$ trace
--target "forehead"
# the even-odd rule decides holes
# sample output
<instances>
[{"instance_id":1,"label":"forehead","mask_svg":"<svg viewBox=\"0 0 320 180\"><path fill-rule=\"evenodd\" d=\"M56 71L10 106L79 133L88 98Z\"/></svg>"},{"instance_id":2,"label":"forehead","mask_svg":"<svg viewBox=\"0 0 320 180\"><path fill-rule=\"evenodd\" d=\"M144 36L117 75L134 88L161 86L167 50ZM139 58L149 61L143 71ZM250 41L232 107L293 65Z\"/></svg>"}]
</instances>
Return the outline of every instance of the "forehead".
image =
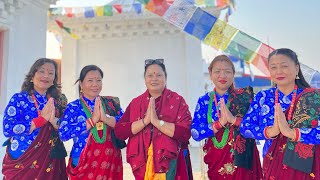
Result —
<instances>
[{"instance_id":1,"label":"forehead","mask_svg":"<svg viewBox=\"0 0 320 180\"><path fill-rule=\"evenodd\" d=\"M88 71L85 77L86 78L101 78L101 75L99 71L97 70L90 70L92 71Z\"/></svg>"},{"instance_id":2,"label":"forehead","mask_svg":"<svg viewBox=\"0 0 320 180\"><path fill-rule=\"evenodd\" d=\"M228 62L226 61L217 61L213 63L213 65L212 69L232 69L232 65Z\"/></svg>"},{"instance_id":3,"label":"forehead","mask_svg":"<svg viewBox=\"0 0 320 180\"><path fill-rule=\"evenodd\" d=\"M270 58L269 63L270 65L275 64L290 63L294 64L294 62L288 57L286 55L278 54L279 55L274 55Z\"/></svg>"},{"instance_id":4,"label":"forehead","mask_svg":"<svg viewBox=\"0 0 320 180\"><path fill-rule=\"evenodd\" d=\"M46 63L42 65L37 69L51 70L55 70L55 68L54 64L50 63Z\"/></svg>"},{"instance_id":5,"label":"forehead","mask_svg":"<svg viewBox=\"0 0 320 180\"><path fill-rule=\"evenodd\" d=\"M157 64L153 64L148 66L146 71L147 73L151 73L156 72L157 73L164 72L162 68L158 65Z\"/></svg>"}]
</instances>

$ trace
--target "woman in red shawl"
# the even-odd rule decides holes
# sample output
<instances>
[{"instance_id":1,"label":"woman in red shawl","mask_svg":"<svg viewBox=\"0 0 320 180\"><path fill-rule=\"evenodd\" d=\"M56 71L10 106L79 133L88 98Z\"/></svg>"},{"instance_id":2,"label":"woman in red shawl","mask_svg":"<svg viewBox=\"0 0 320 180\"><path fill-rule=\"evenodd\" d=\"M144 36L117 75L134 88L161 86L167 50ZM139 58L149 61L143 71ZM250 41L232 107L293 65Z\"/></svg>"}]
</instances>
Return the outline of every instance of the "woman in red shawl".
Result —
<instances>
[{"instance_id":1,"label":"woman in red shawl","mask_svg":"<svg viewBox=\"0 0 320 180\"><path fill-rule=\"evenodd\" d=\"M115 127L115 133L117 137L123 140L129 138L127 149L127 162L131 165L134 176L138 180L149 179L192 179L190 160L188 154L187 144L190 137L190 132L191 116L186 103L182 96L166 88L166 83L167 75L163 59L149 59L145 61L145 69L144 76L147 89L144 93L132 100L122 117Z\"/></svg>"},{"instance_id":2,"label":"woman in red shawl","mask_svg":"<svg viewBox=\"0 0 320 180\"><path fill-rule=\"evenodd\" d=\"M206 154L203 161L208 165L208 178L216 180L221 179L236 180L234 179L257 180L262 178L262 174L261 165L259 159L259 154L254 139L246 139L241 136L239 130L240 123L250 104L253 95L253 91L251 87L246 88L234 89L233 85L234 79L235 69L233 64L227 55L220 55L213 59L208 69L209 71L210 77L215 86L215 88L210 92L199 98L196 108L193 121L191 127L191 133L193 138L198 141L203 139L207 139L204 147L203 148Z\"/></svg>"},{"instance_id":3,"label":"woman in red shawl","mask_svg":"<svg viewBox=\"0 0 320 180\"><path fill-rule=\"evenodd\" d=\"M4 135L9 139L6 141L7 149L3 162L3 167L2 171L5 180L15 179L24 180L36 179L55 180L67 180L65 158L67 154L63 144L59 137L57 129L59 126L59 119L62 115L65 109L67 103L67 99L60 91L58 82L57 63L51 59L41 58L34 63L26 76L20 92L13 95L8 104L4 113L3 128Z\"/></svg>"}]
</instances>

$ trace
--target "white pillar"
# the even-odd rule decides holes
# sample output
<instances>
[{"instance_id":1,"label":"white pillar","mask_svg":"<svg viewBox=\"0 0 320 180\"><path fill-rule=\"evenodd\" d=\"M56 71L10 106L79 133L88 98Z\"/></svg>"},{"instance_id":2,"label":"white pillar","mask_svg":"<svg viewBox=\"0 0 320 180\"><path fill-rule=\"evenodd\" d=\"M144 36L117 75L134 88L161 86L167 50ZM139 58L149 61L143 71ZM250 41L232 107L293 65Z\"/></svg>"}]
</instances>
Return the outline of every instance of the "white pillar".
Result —
<instances>
[{"instance_id":1,"label":"white pillar","mask_svg":"<svg viewBox=\"0 0 320 180\"><path fill-rule=\"evenodd\" d=\"M61 71L61 77L62 93L63 93L67 96L68 100L68 102L70 102L78 98L78 85L74 85L74 84L78 77L81 69L79 69L78 58L78 40L71 39L70 37L64 37L62 50Z\"/></svg>"},{"instance_id":2,"label":"white pillar","mask_svg":"<svg viewBox=\"0 0 320 180\"><path fill-rule=\"evenodd\" d=\"M193 117L194 112L195 108L198 98L204 94L203 68L203 62L202 57L201 44L200 40L197 39L189 35L185 35L185 53L186 71L187 73L185 74L187 79L186 84L187 94L186 100L189 106L192 116ZM199 146L198 143L191 138L189 143L193 146Z\"/></svg>"}]
</instances>

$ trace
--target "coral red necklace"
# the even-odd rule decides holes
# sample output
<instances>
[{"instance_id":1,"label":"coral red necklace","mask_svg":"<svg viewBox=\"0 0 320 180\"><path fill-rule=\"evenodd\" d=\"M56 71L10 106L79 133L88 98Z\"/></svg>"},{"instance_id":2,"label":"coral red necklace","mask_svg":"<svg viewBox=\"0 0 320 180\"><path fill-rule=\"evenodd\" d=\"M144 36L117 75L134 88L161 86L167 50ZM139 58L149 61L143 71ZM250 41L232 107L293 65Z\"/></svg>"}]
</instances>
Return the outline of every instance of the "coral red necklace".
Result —
<instances>
[{"instance_id":1,"label":"coral red necklace","mask_svg":"<svg viewBox=\"0 0 320 180\"><path fill-rule=\"evenodd\" d=\"M293 93L294 93L292 97L292 100L290 104L289 111L287 119L289 123L290 124L291 124L291 120L293 112L294 103L296 99L297 93L297 85L295 85L294 88ZM278 87L275 92L275 104L278 103L279 103L279 96Z\"/></svg>"}]
</instances>

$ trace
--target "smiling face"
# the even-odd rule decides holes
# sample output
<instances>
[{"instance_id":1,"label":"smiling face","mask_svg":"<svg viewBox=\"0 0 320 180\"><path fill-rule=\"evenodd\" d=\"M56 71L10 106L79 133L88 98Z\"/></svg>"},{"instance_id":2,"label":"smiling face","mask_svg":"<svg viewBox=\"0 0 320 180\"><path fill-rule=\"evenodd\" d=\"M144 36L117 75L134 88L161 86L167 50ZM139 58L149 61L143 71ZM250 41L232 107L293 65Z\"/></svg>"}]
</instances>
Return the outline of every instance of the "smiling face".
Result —
<instances>
[{"instance_id":1,"label":"smiling face","mask_svg":"<svg viewBox=\"0 0 320 180\"><path fill-rule=\"evenodd\" d=\"M162 68L158 65L156 64L152 64L147 67L145 75L145 84L149 92L152 96L156 96L161 95L166 85L166 80L165 73Z\"/></svg>"},{"instance_id":2,"label":"smiling face","mask_svg":"<svg viewBox=\"0 0 320 180\"><path fill-rule=\"evenodd\" d=\"M43 94L52 86L54 81L56 70L55 71L55 66L51 63L45 63L37 69L37 70L32 78L34 88L38 93Z\"/></svg>"},{"instance_id":3,"label":"smiling face","mask_svg":"<svg viewBox=\"0 0 320 180\"><path fill-rule=\"evenodd\" d=\"M222 60L219 60L215 62L214 61L211 71L209 69L210 77L215 86L215 88L218 93L227 91L229 87L233 84L234 78L234 74L233 69L231 64L227 62Z\"/></svg>"},{"instance_id":4,"label":"smiling face","mask_svg":"<svg viewBox=\"0 0 320 180\"><path fill-rule=\"evenodd\" d=\"M100 72L97 70L90 70L92 71L88 71L87 75L86 73L84 80L80 82L80 86L82 90L83 95L87 98L91 100L92 100L99 95L102 89L102 78Z\"/></svg>"},{"instance_id":5,"label":"smiling face","mask_svg":"<svg viewBox=\"0 0 320 180\"><path fill-rule=\"evenodd\" d=\"M299 65L297 65L288 57L286 55L278 54L279 55L274 55L270 58L269 63L269 68L271 79L274 82L279 86L288 86L292 85L292 87L295 83L295 78L299 71Z\"/></svg>"}]
</instances>

